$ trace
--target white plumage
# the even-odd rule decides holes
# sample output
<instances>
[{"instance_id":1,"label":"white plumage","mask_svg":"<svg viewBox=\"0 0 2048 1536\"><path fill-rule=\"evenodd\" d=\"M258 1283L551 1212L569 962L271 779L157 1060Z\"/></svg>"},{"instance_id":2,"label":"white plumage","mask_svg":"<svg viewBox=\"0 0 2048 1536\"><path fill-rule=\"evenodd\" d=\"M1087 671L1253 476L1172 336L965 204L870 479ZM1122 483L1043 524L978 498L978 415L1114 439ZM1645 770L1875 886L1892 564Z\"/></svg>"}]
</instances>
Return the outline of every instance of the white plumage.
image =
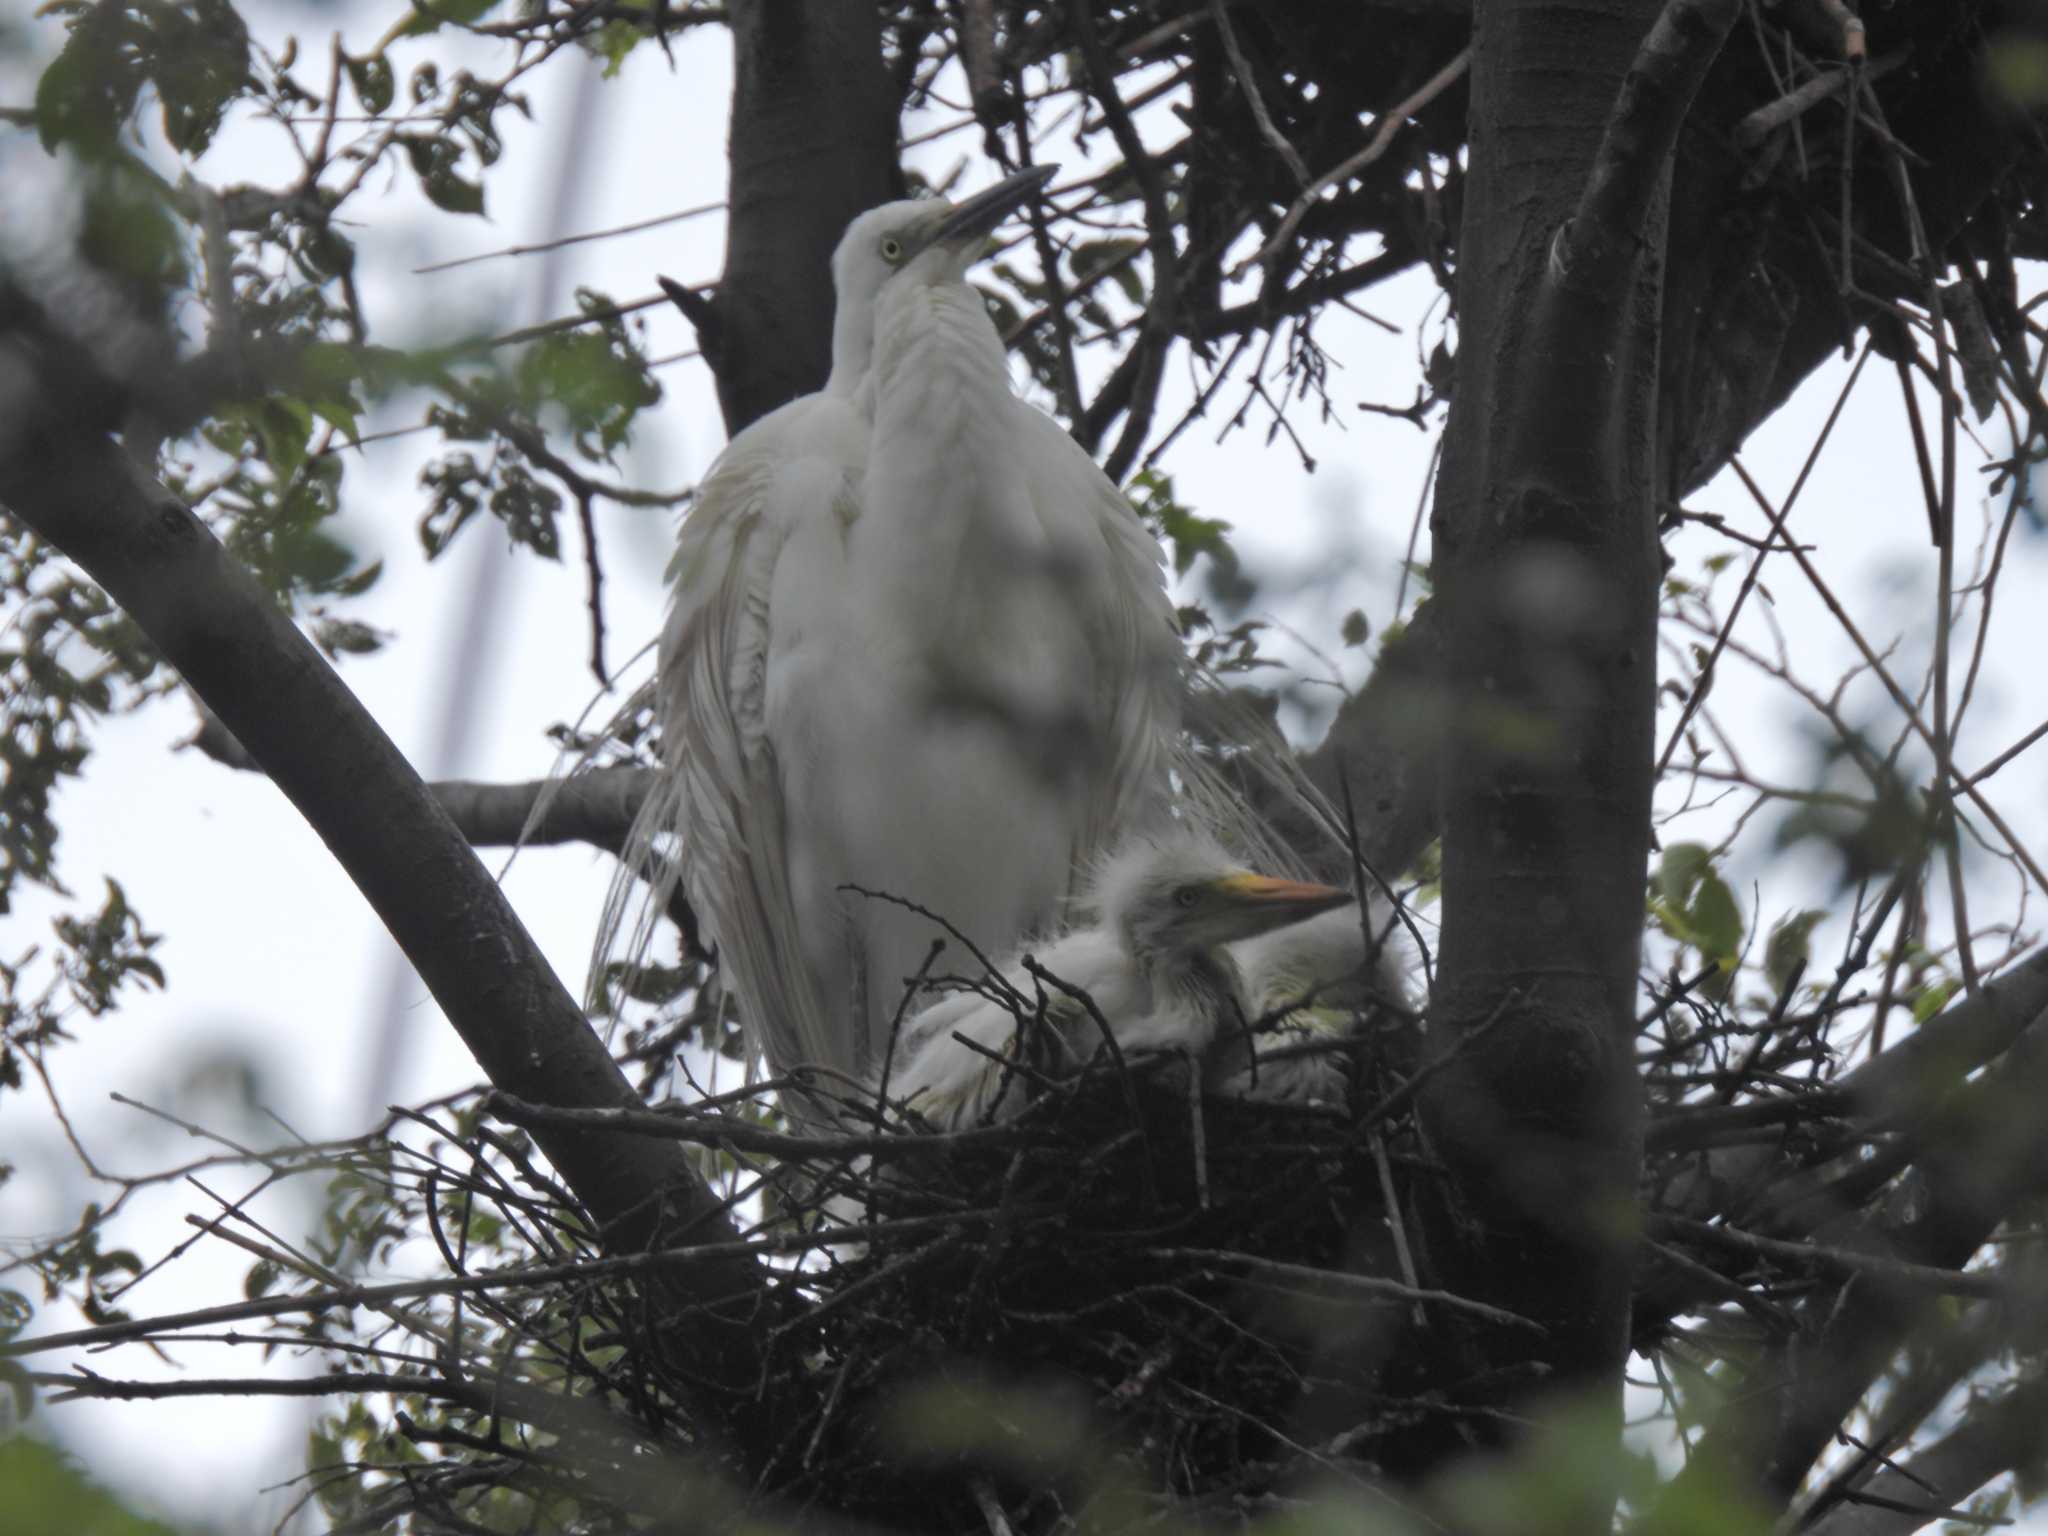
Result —
<instances>
[{"instance_id":1,"label":"white plumage","mask_svg":"<svg viewBox=\"0 0 2048 1536\"><path fill-rule=\"evenodd\" d=\"M1029 1085L1006 1065L1022 1056L1038 1072L1069 1073L1098 1056L1106 1023L1124 1057L1175 1050L1202 1056L1222 1031L1240 1028L1248 1013L1238 971L1226 945L1349 902L1348 894L1334 888L1249 874L1206 839L1180 830L1128 843L1099 867L1087 904L1095 920L1034 951L1039 967L1057 981L1034 977L1019 954L1003 965L1001 981L942 998L912 1019L903 1030L884 1091L941 1127L1014 1116L1027 1101ZM1075 992L1084 993L1101 1018L1098 1023ZM1028 1022L1019 1041L1019 1014Z\"/></svg>"},{"instance_id":2,"label":"white plumage","mask_svg":"<svg viewBox=\"0 0 2048 1536\"><path fill-rule=\"evenodd\" d=\"M1343 1053L1299 1049L1349 1038L1357 1030L1361 1015L1380 1005L1407 1006L1411 946L1407 934L1384 904L1372 902L1362 923L1358 906L1351 904L1232 947L1241 974L1248 1016L1257 1027L1249 1064L1237 1058L1211 1083L1221 1093L1258 1100L1345 1106L1351 1082Z\"/></svg>"},{"instance_id":3,"label":"white plumage","mask_svg":"<svg viewBox=\"0 0 2048 1536\"><path fill-rule=\"evenodd\" d=\"M656 685L665 770L634 834L641 848L675 835L684 886L757 1048L776 1072L813 1062L853 1075L871 1072L939 925L901 906L845 892L850 883L921 905L994 954L1058 923L1078 871L1115 832L1162 816L1179 720L1180 658L1157 545L1116 488L1055 422L1011 393L1004 350L979 296L963 279L994 225L1044 181L1033 171L956 206L937 200L888 204L854 220L836 253L834 362L827 388L764 417L733 440L704 481L680 536Z\"/></svg>"}]
</instances>

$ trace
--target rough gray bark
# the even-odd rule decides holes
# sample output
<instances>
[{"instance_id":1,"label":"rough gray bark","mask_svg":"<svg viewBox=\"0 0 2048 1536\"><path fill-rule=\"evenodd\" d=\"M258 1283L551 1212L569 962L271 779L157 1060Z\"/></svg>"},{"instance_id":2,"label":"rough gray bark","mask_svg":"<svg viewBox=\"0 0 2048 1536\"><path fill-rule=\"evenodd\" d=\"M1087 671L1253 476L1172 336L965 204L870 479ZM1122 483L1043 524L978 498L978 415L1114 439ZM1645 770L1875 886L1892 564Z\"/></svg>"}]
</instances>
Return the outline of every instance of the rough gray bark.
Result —
<instances>
[{"instance_id":1,"label":"rough gray bark","mask_svg":"<svg viewBox=\"0 0 2048 1536\"><path fill-rule=\"evenodd\" d=\"M730 133L729 219L724 275L708 310L693 314L706 358L712 364L729 435L778 406L821 387L829 373L833 303L829 259L848 222L860 212L900 194L894 102L882 59L879 8L867 3L821 5L799 0L736 0L731 9L735 80Z\"/></svg>"},{"instance_id":2,"label":"rough gray bark","mask_svg":"<svg viewBox=\"0 0 2048 1536\"><path fill-rule=\"evenodd\" d=\"M1656 382L1668 167L1678 125L1736 10L1723 0L1701 17L1681 2L1652 30L1655 4L1500 0L1476 7L1469 162L1458 277L1461 346L1433 528L1445 643L1449 744L1439 777L1444 797L1443 926L1429 1052L1449 1064L1423 1098L1424 1126L1449 1175L1423 1203L1433 1257L1446 1284L1542 1323L1545 1339L1503 1333L1474 1343L1476 1368L1496 1374L1491 1400L1525 1406L1531 1390L1590 1392L1617 1413L1627 1331L1641 1115L1633 1042L1652 765L1657 591ZM1463 1051L1463 1040L1490 1027L1482 1049Z\"/></svg>"}]
</instances>

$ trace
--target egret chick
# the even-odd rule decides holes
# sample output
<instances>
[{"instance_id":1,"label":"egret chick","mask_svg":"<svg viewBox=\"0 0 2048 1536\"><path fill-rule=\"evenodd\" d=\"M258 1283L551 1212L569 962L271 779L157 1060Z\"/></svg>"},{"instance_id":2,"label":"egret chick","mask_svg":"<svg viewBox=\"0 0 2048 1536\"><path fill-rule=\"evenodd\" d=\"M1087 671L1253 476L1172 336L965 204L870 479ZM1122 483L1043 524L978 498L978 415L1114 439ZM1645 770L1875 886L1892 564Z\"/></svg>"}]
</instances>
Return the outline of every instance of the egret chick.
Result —
<instances>
[{"instance_id":1,"label":"egret chick","mask_svg":"<svg viewBox=\"0 0 2048 1536\"><path fill-rule=\"evenodd\" d=\"M1039 969L1091 999L1124 1056L1179 1050L1201 1055L1223 1029L1241 1027L1244 1005L1239 972L1226 946L1345 904L1349 893L1326 886L1267 877L1245 871L1207 840L1174 834L1130 843L1100 866L1089 893L1095 921L1034 952ZM1029 973L1021 955L1001 968L1012 1002L962 990L928 1007L907 1024L886 1092L946 1129L1016 1114L1026 1102L1024 1086L1007 1067L1018 1055L1019 1011L1030 1020L1041 995L1052 1059L1043 1069L1068 1074L1097 1056L1101 1030L1078 997Z\"/></svg>"},{"instance_id":2,"label":"egret chick","mask_svg":"<svg viewBox=\"0 0 2048 1536\"><path fill-rule=\"evenodd\" d=\"M826 387L763 418L735 437L703 482L678 542L656 686L664 769L637 822L626 866L672 838L687 900L717 952L754 1050L777 1073L816 1063L856 1077L874 1073L912 976L941 927L903 905L849 893L853 885L920 905L995 954L1063 920L1077 870L1121 832L1163 818L1179 724L1181 657L1156 542L1116 488L1055 421L1011 392L1005 348L966 273L1003 217L1041 189L1051 170L1039 167L955 205L940 199L891 203L855 218L836 251L833 363Z\"/></svg>"},{"instance_id":3,"label":"egret chick","mask_svg":"<svg viewBox=\"0 0 2048 1536\"><path fill-rule=\"evenodd\" d=\"M1232 955L1242 974L1248 1023L1264 1026L1253 1036L1249 1063L1239 1054L1223 1058L1230 1064L1211 1083L1216 1092L1266 1102L1313 1103L1342 1108L1351 1084L1345 1055L1335 1050L1305 1051L1298 1048L1342 1041L1355 1033L1361 1013L1382 1002L1404 1007L1408 1000L1409 943L1392 912L1376 901L1368 905L1364 922L1355 903L1232 947Z\"/></svg>"}]
</instances>

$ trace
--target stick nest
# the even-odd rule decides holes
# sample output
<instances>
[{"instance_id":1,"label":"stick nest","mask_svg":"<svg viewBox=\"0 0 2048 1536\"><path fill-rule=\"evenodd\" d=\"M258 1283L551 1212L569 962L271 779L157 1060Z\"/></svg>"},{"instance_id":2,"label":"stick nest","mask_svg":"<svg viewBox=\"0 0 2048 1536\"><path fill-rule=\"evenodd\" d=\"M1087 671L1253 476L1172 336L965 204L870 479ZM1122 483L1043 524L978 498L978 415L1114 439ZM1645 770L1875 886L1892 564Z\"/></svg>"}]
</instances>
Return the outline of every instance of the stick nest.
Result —
<instances>
[{"instance_id":1,"label":"stick nest","mask_svg":"<svg viewBox=\"0 0 2048 1536\"><path fill-rule=\"evenodd\" d=\"M898 1137L857 1154L845 1138L816 1138L819 1156L784 1160L775 1177L781 1217L818 1236L821 1247L784 1273L792 1314L780 1327L767 1392L788 1405L761 1481L784 1496L903 1529L981 1528L993 1498L1015 1530L1052 1528L1103 1496L1243 1512L1263 1506L1340 1454L1360 1455L1358 1360L1397 1398L1403 1340L1428 1314L1397 1278L1404 1270L1385 1198L1419 1163L1411 1126L1393 1115L1366 1126L1344 1108L1254 1102L1200 1093L1198 1073L1179 1057L1100 1065L1078 1080L1032 1084L1030 1109L1010 1124L954 1134L919 1134L898 1115L866 1112ZM1375 1075L1361 1064L1357 1101L1372 1103ZM1340 1395L1325 1379L1342 1366L1353 1387ZM1395 1432L1415 1415L1387 1410L1383 1426ZM1358 1041L1326 1047L1358 1056Z\"/></svg>"}]
</instances>

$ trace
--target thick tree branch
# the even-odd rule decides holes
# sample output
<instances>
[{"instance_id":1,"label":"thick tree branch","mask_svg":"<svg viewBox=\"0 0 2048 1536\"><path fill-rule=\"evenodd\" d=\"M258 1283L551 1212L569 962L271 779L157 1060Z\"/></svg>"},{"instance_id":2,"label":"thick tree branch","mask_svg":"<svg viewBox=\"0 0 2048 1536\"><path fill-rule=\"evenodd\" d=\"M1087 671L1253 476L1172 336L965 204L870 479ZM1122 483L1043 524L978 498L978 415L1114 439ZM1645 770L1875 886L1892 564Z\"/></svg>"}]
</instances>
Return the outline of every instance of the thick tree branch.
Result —
<instances>
[{"instance_id":1,"label":"thick tree branch","mask_svg":"<svg viewBox=\"0 0 2048 1536\"><path fill-rule=\"evenodd\" d=\"M1840 1079L1828 1090L1839 1114L1855 1134L1882 1130L1917 1131L1969 1074L2008 1051L2029 1028L2041 1025L2048 1007L2048 949L2029 957ZM1774 1233L1804 1233L1846 1212L1831 1193L1827 1172L1800 1171L1784 1178L1779 1148L1760 1146L1718 1148L1671 1186L1665 1204L1679 1211L1763 1220ZM1867 1166L1859 1154L1850 1154L1859 1171Z\"/></svg>"},{"instance_id":2,"label":"thick tree branch","mask_svg":"<svg viewBox=\"0 0 2048 1536\"><path fill-rule=\"evenodd\" d=\"M1553 256L1553 277L1611 296L1642 253L1645 227L1654 201L1666 186L1678 136L1700 86L1741 9L1740 0L1669 0L1644 42L1622 86L1572 222L1562 231Z\"/></svg>"},{"instance_id":3,"label":"thick tree branch","mask_svg":"<svg viewBox=\"0 0 2048 1536\"><path fill-rule=\"evenodd\" d=\"M705 336L728 432L735 434L767 411L822 386L830 368L834 298L829 259L852 217L900 193L891 89L882 61L878 7L864 3L820 5L797 0L738 0L730 7L734 57L727 261L715 298L716 323Z\"/></svg>"},{"instance_id":4,"label":"thick tree branch","mask_svg":"<svg viewBox=\"0 0 2048 1536\"><path fill-rule=\"evenodd\" d=\"M35 533L74 559L129 613L314 827L370 902L492 1081L524 1096L573 1107L629 1106L640 1101L477 859L412 769L308 641L197 519L105 436L43 419L24 428L0 468L0 500ZM608 1246L620 1252L731 1241L734 1231L720 1203L678 1147L623 1135L543 1131L535 1139L603 1229ZM758 1368L757 1322L769 1289L751 1258L741 1255L691 1269L673 1281L692 1320L668 1338L677 1365L727 1402L755 1385Z\"/></svg>"},{"instance_id":5,"label":"thick tree branch","mask_svg":"<svg viewBox=\"0 0 2048 1536\"><path fill-rule=\"evenodd\" d=\"M1804 1325L1798 1337L1760 1357L1747 1376L1757 1390L1742 1393L1701 1440L1671 1494L1682 1501L1697 1482L1745 1479L1778 1507L1792 1497L1845 1418L1913 1332L1930 1321L1929 1301L1921 1289L1866 1276L1815 1294L1800 1308ZM1846 1224L1832 1242L1911 1264L1960 1269L2018 1206L2048 1191L2048 1132L2036 1110L2048 1088L2048 1019L2039 1016L1990 1070L1947 1094L1907 1144L1915 1171L1914 1200ZM2038 980L2038 960L2019 979ZM1958 1026L1951 1039L1973 1032Z\"/></svg>"},{"instance_id":6,"label":"thick tree branch","mask_svg":"<svg viewBox=\"0 0 2048 1536\"><path fill-rule=\"evenodd\" d=\"M2042 1451L2041 1423L2048 1410L2048 1378L2037 1377L1987 1402L1974 1403L1956 1428L1895 1468L1885 1469L1846 1495L1842 1504L1808 1529L1812 1536L1908 1536L1950 1513L1979 1488L2009 1470L2036 1465Z\"/></svg>"},{"instance_id":7,"label":"thick tree branch","mask_svg":"<svg viewBox=\"0 0 2048 1536\"><path fill-rule=\"evenodd\" d=\"M579 841L616 854L655 776L655 770L629 767L588 770L563 780L540 780L512 783L437 781L427 787L456 827L473 847L550 846ZM528 820L537 805L543 806L541 818L529 828Z\"/></svg>"},{"instance_id":8,"label":"thick tree branch","mask_svg":"<svg viewBox=\"0 0 2048 1536\"><path fill-rule=\"evenodd\" d=\"M1854 1105L1854 1112L1876 1124L1908 1123L1931 1111L1945 1094L1968 1073L2012 1048L2048 1008L2048 949L2035 954L1928 1021L1904 1039L1849 1073L1836 1085Z\"/></svg>"},{"instance_id":9,"label":"thick tree branch","mask_svg":"<svg viewBox=\"0 0 2048 1536\"><path fill-rule=\"evenodd\" d=\"M1409 870L1441 829L1439 752L1446 723L1447 698L1442 675L1443 636L1437 604L1423 602L1399 637L1386 643L1368 683L1343 704L1321 743L1302 757L1302 770L1333 807L1351 803L1361 854L1366 863L1391 881Z\"/></svg>"}]
</instances>

